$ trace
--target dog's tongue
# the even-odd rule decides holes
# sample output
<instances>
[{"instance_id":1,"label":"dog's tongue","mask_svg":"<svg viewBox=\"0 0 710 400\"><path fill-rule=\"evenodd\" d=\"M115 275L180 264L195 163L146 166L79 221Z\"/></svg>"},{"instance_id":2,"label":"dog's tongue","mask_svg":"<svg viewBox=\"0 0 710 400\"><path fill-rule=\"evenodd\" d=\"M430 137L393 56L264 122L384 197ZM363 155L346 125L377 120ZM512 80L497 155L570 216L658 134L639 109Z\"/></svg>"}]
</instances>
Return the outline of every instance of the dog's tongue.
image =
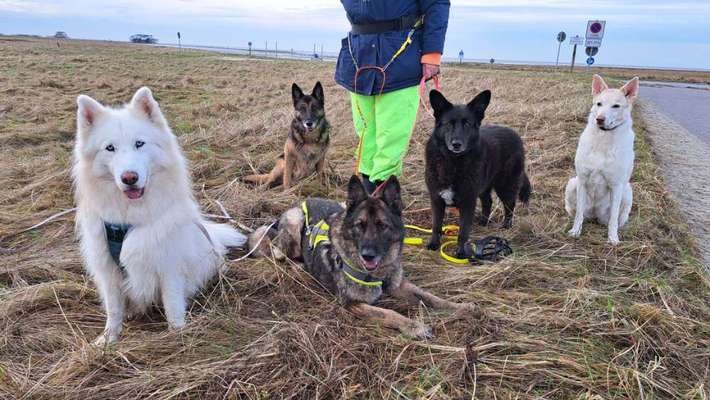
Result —
<instances>
[{"instance_id":1,"label":"dog's tongue","mask_svg":"<svg viewBox=\"0 0 710 400\"><path fill-rule=\"evenodd\" d=\"M136 199L140 198L143 194L143 189L136 188L132 188L124 191L125 195L130 199Z\"/></svg>"},{"instance_id":2,"label":"dog's tongue","mask_svg":"<svg viewBox=\"0 0 710 400\"><path fill-rule=\"evenodd\" d=\"M372 271L376 269L378 265L378 262L374 260L370 261L363 260L363 263L365 267L368 271Z\"/></svg>"}]
</instances>

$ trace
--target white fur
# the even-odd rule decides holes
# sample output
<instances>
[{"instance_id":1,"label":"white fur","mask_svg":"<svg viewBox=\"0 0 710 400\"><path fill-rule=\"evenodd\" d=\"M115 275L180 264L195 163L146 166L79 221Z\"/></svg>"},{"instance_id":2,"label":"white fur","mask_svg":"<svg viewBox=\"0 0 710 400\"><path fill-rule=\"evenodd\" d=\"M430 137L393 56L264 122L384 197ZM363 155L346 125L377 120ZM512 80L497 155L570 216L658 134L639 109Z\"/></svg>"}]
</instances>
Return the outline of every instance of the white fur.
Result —
<instances>
[{"instance_id":1,"label":"white fur","mask_svg":"<svg viewBox=\"0 0 710 400\"><path fill-rule=\"evenodd\" d=\"M450 187L446 189L439 192L439 196L445 201L446 205L451 206L454 204L453 201L455 194Z\"/></svg>"},{"instance_id":2,"label":"white fur","mask_svg":"<svg viewBox=\"0 0 710 400\"><path fill-rule=\"evenodd\" d=\"M184 326L188 298L200 290L206 282L214 276L222 262L227 246L241 246L247 238L230 226L215 224L204 220L191 191L191 183L185 159L178 144L149 89L144 87L138 90L129 104L117 109L109 108L84 95L78 96L77 137L74 153L73 174L77 207L77 224L85 265L95 282L104 305L107 319L104 333L97 339L97 343L113 342L119 338L127 305L131 305L131 311L142 312L154 302L161 301L170 327L175 330ZM123 244L120 260L125 269L125 276L108 251L103 222L133 225ZM129 199L124 192L129 187L121 181L121 175L128 171L138 173L138 181L133 187L144 189L143 196L137 199ZM113 146L113 151L106 150L109 145ZM138 148L136 142L144 142Z\"/></svg>"},{"instance_id":3,"label":"white fur","mask_svg":"<svg viewBox=\"0 0 710 400\"><path fill-rule=\"evenodd\" d=\"M601 77L595 75L593 81L594 104L590 112L588 123L580 138L575 159L575 167L577 176L570 179L566 187L565 200L565 208L569 215L574 217L574 224L569 234L574 237L580 237L584 218L596 218L599 222L608 226L608 241L613 245L619 244L618 228L623 227L628 220L633 200L633 194L630 182L634 163L634 140L633 123L631 113L633 103L638 93L638 78L633 79L620 89L609 89Z\"/></svg>"}]
</instances>

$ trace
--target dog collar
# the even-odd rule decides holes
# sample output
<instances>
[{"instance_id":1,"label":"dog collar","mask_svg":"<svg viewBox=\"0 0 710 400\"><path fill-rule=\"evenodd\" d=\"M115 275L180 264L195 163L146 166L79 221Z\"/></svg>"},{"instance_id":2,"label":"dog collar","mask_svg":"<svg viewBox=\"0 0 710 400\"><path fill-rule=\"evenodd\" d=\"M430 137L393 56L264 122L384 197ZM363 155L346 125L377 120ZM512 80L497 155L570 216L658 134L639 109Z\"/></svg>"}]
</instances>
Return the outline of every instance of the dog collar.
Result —
<instances>
[{"instance_id":1,"label":"dog collar","mask_svg":"<svg viewBox=\"0 0 710 400\"><path fill-rule=\"evenodd\" d=\"M306 237L309 243L311 250L315 250L316 247L322 244L331 243L329 235L330 228L325 220L321 220L311 226L307 204L304 200L301 205L305 218ZM351 281L360 285L370 287L381 287L384 281L373 278L368 271L353 267L353 263L336 253L336 262L345 276Z\"/></svg>"},{"instance_id":2,"label":"dog collar","mask_svg":"<svg viewBox=\"0 0 710 400\"><path fill-rule=\"evenodd\" d=\"M353 282L363 286L372 287L380 287L384 284L382 280L378 280L372 277L369 272L360 269L352 266L352 263L343 258L342 256L338 255L338 263L340 264L341 270L346 277Z\"/></svg>"},{"instance_id":3,"label":"dog collar","mask_svg":"<svg viewBox=\"0 0 710 400\"><path fill-rule=\"evenodd\" d=\"M123 243L127 234L132 227L132 225L126 224L115 224L104 222L107 243L110 255L115 263L120 267L122 271L126 269L120 264L120 256Z\"/></svg>"}]
</instances>

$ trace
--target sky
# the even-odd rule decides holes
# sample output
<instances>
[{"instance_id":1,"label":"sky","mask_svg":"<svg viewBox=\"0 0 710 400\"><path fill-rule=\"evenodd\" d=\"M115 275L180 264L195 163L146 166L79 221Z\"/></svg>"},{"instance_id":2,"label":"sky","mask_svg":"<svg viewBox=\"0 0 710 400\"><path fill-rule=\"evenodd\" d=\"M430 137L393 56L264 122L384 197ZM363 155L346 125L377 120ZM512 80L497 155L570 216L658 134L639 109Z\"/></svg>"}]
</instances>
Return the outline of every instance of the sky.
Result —
<instances>
[{"instance_id":1,"label":"sky","mask_svg":"<svg viewBox=\"0 0 710 400\"><path fill-rule=\"evenodd\" d=\"M518 61L554 62L557 54L556 36L559 31L565 31L568 36L584 35L588 19L607 20L605 38L596 59L602 65L643 66L710 69L710 0L661 1L657 0L597 0L575 1L553 0L452 0L452 5L444 55L454 59L462 49L466 59L490 59ZM266 41L271 49L277 41L279 49L309 50L322 45L326 52L337 52L349 26L340 2L334 0L97 0L0 0L0 33L50 35L59 30L67 32L71 38L126 40L133 33L150 33L164 43L176 43L176 32L180 30L185 44L243 47L250 41L262 49ZM566 41L561 48L561 60L569 62L572 50ZM582 53L576 62L583 62L586 57Z\"/></svg>"}]
</instances>

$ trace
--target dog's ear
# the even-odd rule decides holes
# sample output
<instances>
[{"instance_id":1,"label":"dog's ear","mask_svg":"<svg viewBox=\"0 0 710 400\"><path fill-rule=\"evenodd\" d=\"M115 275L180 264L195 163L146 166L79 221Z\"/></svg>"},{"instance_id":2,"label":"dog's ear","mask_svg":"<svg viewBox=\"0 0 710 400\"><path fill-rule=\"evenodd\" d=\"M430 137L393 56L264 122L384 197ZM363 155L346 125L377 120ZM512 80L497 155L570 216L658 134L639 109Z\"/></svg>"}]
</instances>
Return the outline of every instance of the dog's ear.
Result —
<instances>
[{"instance_id":1,"label":"dog's ear","mask_svg":"<svg viewBox=\"0 0 710 400\"><path fill-rule=\"evenodd\" d=\"M318 81L314 87L311 96L315 98L319 101L321 105L324 105L324 91L320 81Z\"/></svg>"},{"instance_id":2,"label":"dog's ear","mask_svg":"<svg viewBox=\"0 0 710 400\"><path fill-rule=\"evenodd\" d=\"M485 112L490 103L492 94L490 90L485 90L480 93L472 100L467 104L467 108L476 115L479 121L484 120Z\"/></svg>"},{"instance_id":3,"label":"dog's ear","mask_svg":"<svg viewBox=\"0 0 710 400\"><path fill-rule=\"evenodd\" d=\"M137 113L162 129L167 127L167 123L163 115L157 102L154 98L151 91L148 87L142 87L136 91L130 103L130 107Z\"/></svg>"},{"instance_id":4,"label":"dog's ear","mask_svg":"<svg viewBox=\"0 0 710 400\"><path fill-rule=\"evenodd\" d=\"M593 96L596 96L603 92L603 91L608 89L608 86L604 80L600 75L596 74L593 77L592 88L592 92Z\"/></svg>"},{"instance_id":5,"label":"dog's ear","mask_svg":"<svg viewBox=\"0 0 710 400\"><path fill-rule=\"evenodd\" d=\"M635 77L625 84L621 89L622 92L630 102L633 102L636 98L638 94L639 88L639 77Z\"/></svg>"},{"instance_id":6,"label":"dog's ear","mask_svg":"<svg viewBox=\"0 0 710 400\"><path fill-rule=\"evenodd\" d=\"M106 111L103 105L87 95L80 95L77 99L78 110L77 113L77 131L80 136L88 133L95 124L96 122Z\"/></svg>"},{"instance_id":7,"label":"dog's ear","mask_svg":"<svg viewBox=\"0 0 710 400\"><path fill-rule=\"evenodd\" d=\"M403 206L401 198L401 188L398 179L393 175L388 178L383 187L381 191L380 197L397 215L401 215L402 210Z\"/></svg>"},{"instance_id":8,"label":"dog's ear","mask_svg":"<svg viewBox=\"0 0 710 400\"><path fill-rule=\"evenodd\" d=\"M295 83L293 83L292 86L292 97L294 105L295 106L300 99L304 96L304 94L300 87Z\"/></svg>"},{"instance_id":9,"label":"dog's ear","mask_svg":"<svg viewBox=\"0 0 710 400\"><path fill-rule=\"evenodd\" d=\"M435 119L438 119L446 111L450 110L453 106L444 96L442 93L435 89L430 92L429 96L429 100L433 111Z\"/></svg>"},{"instance_id":10,"label":"dog's ear","mask_svg":"<svg viewBox=\"0 0 710 400\"><path fill-rule=\"evenodd\" d=\"M366 200L369 196L359 177L357 175L353 175L350 179L348 186L347 208L350 209L356 206Z\"/></svg>"}]
</instances>

